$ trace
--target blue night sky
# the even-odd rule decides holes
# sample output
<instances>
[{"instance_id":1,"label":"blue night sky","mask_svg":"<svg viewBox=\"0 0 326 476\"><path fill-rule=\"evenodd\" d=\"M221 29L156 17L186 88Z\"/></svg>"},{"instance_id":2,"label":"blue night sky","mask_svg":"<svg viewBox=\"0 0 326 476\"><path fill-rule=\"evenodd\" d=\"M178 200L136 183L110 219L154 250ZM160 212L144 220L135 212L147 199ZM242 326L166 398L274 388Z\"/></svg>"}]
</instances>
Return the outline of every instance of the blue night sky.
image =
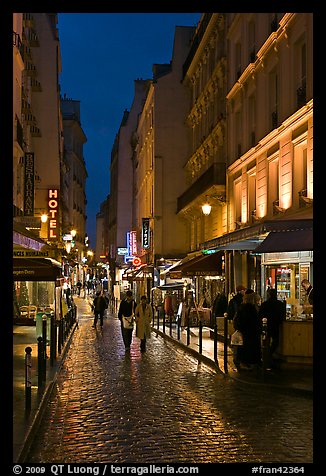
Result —
<instances>
[{"instance_id":1,"label":"blue night sky","mask_svg":"<svg viewBox=\"0 0 326 476\"><path fill-rule=\"evenodd\" d=\"M110 192L110 164L111 150L125 109L130 110L134 93L134 79L152 79L152 64L157 63L169 63L172 58L173 43L175 26L195 26L200 19L201 13L58 13L58 25L62 63L62 72L60 76L61 94L75 100L80 100L81 116L81 125L87 138L87 142L84 147L84 154L88 175L86 186L87 204L87 232L90 238L90 247L95 249L96 229L96 216L101 204Z\"/></svg>"}]
</instances>

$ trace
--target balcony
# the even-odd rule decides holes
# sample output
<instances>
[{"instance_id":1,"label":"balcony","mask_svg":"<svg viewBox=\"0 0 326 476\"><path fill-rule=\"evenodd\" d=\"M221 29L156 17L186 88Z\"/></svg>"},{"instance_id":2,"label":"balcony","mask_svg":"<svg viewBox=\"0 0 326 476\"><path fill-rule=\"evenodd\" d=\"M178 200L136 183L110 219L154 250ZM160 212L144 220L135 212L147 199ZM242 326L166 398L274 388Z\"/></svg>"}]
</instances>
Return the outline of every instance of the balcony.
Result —
<instances>
[{"instance_id":1,"label":"balcony","mask_svg":"<svg viewBox=\"0 0 326 476\"><path fill-rule=\"evenodd\" d=\"M29 62L26 62L25 67L26 74L31 77L34 78L37 76L37 72L36 68L34 64Z\"/></svg>"},{"instance_id":2,"label":"balcony","mask_svg":"<svg viewBox=\"0 0 326 476\"><path fill-rule=\"evenodd\" d=\"M273 203L273 214L274 216L284 212L285 210L285 209L279 206L279 200L274 200Z\"/></svg>"},{"instance_id":3,"label":"balcony","mask_svg":"<svg viewBox=\"0 0 326 476\"><path fill-rule=\"evenodd\" d=\"M23 151L24 139L23 132L23 128L17 116L16 117L16 140Z\"/></svg>"},{"instance_id":4,"label":"balcony","mask_svg":"<svg viewBox=\"0 0 326 476\"><path fill-rule=\"evenodd\" d=\"M41 92L42 90L41 83L39 81L32 77L31 80L31 88L33 92Z\"/></svg>"},{"instance_id":5,"label":"balcony","mask_svg":"<svg viewBox=\"0 0 326 476\"><path fill-rule=\"evenodd\" d=\"M299 198L299 207L302 208L312 204L314 199L307 197L307 189L303 189L298 192Z\"/></svg>"},{"instance_id":6,"label":"balcony","mask_svg":"<svg viewBox=\"0 0 326 476\"><path fill-rule=\"evenodd\" d=\"M41 133L40 129L36 126L35 125L31 125L30 130L31 135L34 137L41 137Z\"/></svg>"},{"instance_id":7,"label":"balcony","mask_svg":"<svg viewBox=\"0 0 326 476\"><path fill-rule=\"evenodd\" d=\"M184 63L183 68L183 78L185 77L188 70L194 57L208 25L213 13L205 13L199 25L198 29L193 38L192 44L188 55Z\"/></svg>"},{"instance_id":8,"label":"balcony","mask_svg":"<svg viewBox=\"0 0 326 476\"><path fill-rule=\"evenodd\" d=\"M198 178L177 200L177 213L178 213L189 204L199 196L203 194L210 188L215 185L221 186L225 188L226 182L226 165L223 163L214 163L211 167Z\"/></svg>"}]
</instances>

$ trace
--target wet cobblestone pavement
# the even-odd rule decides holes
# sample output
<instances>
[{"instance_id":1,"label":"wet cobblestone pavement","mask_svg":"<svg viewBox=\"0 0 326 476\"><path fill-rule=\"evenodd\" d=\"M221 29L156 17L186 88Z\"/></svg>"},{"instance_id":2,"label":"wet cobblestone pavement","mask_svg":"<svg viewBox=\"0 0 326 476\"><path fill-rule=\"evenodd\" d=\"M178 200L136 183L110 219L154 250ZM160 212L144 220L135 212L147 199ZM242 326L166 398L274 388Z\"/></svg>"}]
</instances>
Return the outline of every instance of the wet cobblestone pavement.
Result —
<instances>
[{"instance_id":1,"label":"wet cobblestone pavement","mask_svg":"<svg viewBox=\"0 0 326 476\"><path fill-rule=\"evenodd\" d=\"M31 463L225 463L257 462L311 463L313 459L312 438L312 400L303 396L279 394L270 389L244 386L220 373L216 372L153 332L145 353L140 353L139 340L134 337L130 354L125 353L118 319L112 316L105 319L103 331L93 329L86 302L85 308L61 371L26 462Z\"/></svg>"}]
</instances>

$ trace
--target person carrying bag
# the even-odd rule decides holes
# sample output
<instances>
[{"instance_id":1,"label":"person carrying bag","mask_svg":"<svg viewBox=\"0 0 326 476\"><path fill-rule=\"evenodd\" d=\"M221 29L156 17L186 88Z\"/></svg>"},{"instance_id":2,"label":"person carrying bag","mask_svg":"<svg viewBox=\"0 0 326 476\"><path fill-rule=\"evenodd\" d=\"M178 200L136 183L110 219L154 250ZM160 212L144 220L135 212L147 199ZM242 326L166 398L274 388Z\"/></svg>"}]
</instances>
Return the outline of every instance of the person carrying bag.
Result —
<instances>
[{"instance_id":1,"label":"person carrying bag","mask_svg":"<svg viewBox=\"0 0 326 476\"><path fill-rule=\"evenodd\" d=\"M136 330L136 337L140 339L140 348L141 352L146 351L146 339L150 338L151 334L152 310L151 305L147 303L147 298L144 294L141 298L141 303L137 305L135 310Z\"/></svg>"},{"instance_id":2,"label":"person carrying bag","mask_svg":"<svg viewBox=\"0 0 326 476\"><path fill-rule=\"evenodd\" d=\"M121 323L121 331L124 344L126 352L129 352L132 341L132 335L133 331L134 323L135 303L133 299L132 293L129 289L126 293L126 299L122 300L120 304L118 313L118 317Z\"/></svg>"}]
</instances>

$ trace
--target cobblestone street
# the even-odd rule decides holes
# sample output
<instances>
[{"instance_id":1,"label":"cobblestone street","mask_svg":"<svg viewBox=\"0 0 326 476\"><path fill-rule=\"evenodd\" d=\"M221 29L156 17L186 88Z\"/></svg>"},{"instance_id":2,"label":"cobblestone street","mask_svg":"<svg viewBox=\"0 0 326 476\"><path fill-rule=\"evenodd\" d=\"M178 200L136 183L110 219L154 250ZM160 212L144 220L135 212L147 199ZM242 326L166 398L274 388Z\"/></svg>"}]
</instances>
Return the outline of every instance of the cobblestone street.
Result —
<instances>
[{"instance_id":1,"label":"cobblestone street","mask_svg":"<svg viewBox=\"0 0 326 476\"><path fill-rule=\"evenodd\" d=\"M32 463L202 463L264 462L311 463L313 459L312 440L312 399L303 396L285 395L263 387L245 386L212 370L154 332L145 353L140 353L139 340L134 337L130 354L125 353L121 335L119 320L113 316L105 318L103 330L93 329L89 306L85 300L78 308L79 323L38 432L26 461Z\"/></svg>"}]
</instances>

